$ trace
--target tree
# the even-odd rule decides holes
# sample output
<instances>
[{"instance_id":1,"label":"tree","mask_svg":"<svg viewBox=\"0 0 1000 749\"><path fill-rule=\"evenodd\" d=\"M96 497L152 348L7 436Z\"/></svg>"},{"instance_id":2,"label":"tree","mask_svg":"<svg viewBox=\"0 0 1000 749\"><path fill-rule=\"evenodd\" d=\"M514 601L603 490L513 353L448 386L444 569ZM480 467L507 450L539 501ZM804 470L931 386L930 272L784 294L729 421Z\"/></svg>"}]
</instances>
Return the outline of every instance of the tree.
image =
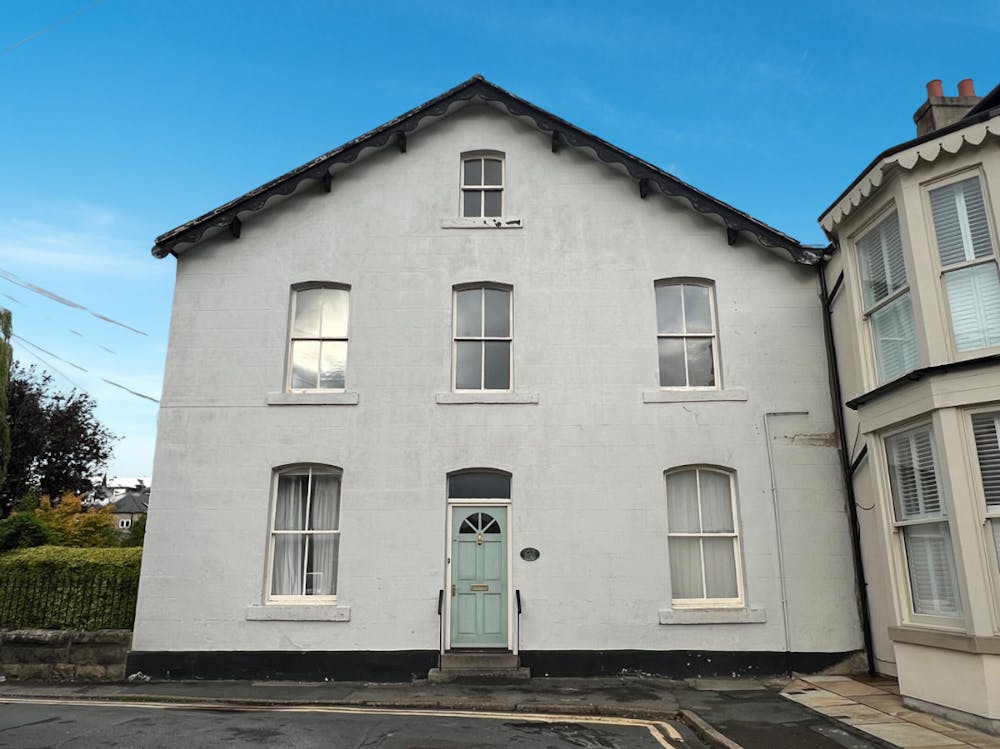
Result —
<instances>
[{"instance_id":1,"label":"tree","mask_svg":"<svg viewBox=\"0 0 1000 749\"><path fill-rule=\"evenodd\" d=\"M80 498L71 493L66 493L55 506L49 497L43 497L39 509L34 512L35 517L50 530L53 541L58 545L84 547L117 546L120 540L115 530L115 523L111 508L107 507L88 511L83 508Z\"/></svg>"},{"instance_id":2,"label":"tree","mask_svg":"<svg viewBox=\"0 0 1000 749\"><path fill-rule=\"evenodd\" d=\"M8 390L10 378L12 361L12 348L10 342L12 331L12 318L11 311L7 309L0 309L0 354L0 487L4 482L10 458L11 446L11 437L9 423L7 418L8 406Z\"/></svg>"},{"instance_id":3,"label":"tree","mask_svg":"<svg viewBox=\"0 0 1000 749\"><path fill-rule=\"evenodd\" d=\"M25 369L16 361L11 368L7 392L8 408L5 419L10 431L11 450L6 475L0 487L0 515L7 515L15 502L31 490L56 498L68 493L80 494L93 489L91 479L111 458L114 436L94 417L95 401L87 394L73 390L67 393L55 390L51 376L32 367Z\"/></svg>"}]
</instances>

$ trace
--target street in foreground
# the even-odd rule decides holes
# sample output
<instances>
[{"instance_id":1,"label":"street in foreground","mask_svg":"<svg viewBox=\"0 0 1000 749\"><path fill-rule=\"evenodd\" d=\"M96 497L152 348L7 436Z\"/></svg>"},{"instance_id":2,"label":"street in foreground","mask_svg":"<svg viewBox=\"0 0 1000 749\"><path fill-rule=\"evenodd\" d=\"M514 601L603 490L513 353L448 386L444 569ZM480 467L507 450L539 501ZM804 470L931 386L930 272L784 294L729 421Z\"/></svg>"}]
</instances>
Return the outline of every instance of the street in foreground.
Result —
<instances>
[{"instance_id":1,"label":"street in foreground","mask_svg":"<svg viewBox=\"0 0 1000 749\"><path fill-rule=\"evenodd\" d=\"M671 724L636 720L575 716L529 716L499 713L485 714L316 707L266 708L199 707L194 705L97 703L56 701L6 701L0 705L0 746L22 749L81 749L93 747L255 747L267 746L322 747L329 749L375 747L382 749L485 749L504 747L623 749L696 749L702 746L685 729Z\"/></svg>"}]
</instances>

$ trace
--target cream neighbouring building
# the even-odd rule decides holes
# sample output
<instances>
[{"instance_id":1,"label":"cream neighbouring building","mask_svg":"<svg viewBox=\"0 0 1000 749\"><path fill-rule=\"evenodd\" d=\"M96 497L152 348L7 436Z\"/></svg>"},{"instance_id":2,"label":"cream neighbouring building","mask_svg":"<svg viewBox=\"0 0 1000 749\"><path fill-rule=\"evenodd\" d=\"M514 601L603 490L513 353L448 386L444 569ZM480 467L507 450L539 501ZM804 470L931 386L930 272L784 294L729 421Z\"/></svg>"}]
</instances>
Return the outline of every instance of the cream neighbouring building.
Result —
<instances>
[{"instance_id":1,"label":"cream neighbouring building","mask_svg":"<svg viewBox=\"0 0 1000 749\"><path fill-rule=\"evenodd\" d=\"M154 254L176 264L176 284L130 672L185 677L397 679L470 665L554 675L617 673L624 669L678 675L810 671L856 660L862 646L849 527L830 393L816 265L824 250L807 246L560 118L478 77L157 239Z\"/></svg>"},{"instance_id":2,"label":"cream neighbouring building","mask_svg":"<svg viewBox=\"0 0 1000 749\"><path fill-rule=\"evenodd\" d=\"M928 84L928 101L914 114L919 137L882 152L819 219L837 249L824 264L824 287L836 349L851 486L858 515L877 670L898 675L903 696L913 706L969 720L995 731L1000 727L1000 472L1000 285L997 262L1000 209L1000 86L980 100L968 79L960 82L958 97L944 97L940 80Z\"/></svg>"}]
</instances>

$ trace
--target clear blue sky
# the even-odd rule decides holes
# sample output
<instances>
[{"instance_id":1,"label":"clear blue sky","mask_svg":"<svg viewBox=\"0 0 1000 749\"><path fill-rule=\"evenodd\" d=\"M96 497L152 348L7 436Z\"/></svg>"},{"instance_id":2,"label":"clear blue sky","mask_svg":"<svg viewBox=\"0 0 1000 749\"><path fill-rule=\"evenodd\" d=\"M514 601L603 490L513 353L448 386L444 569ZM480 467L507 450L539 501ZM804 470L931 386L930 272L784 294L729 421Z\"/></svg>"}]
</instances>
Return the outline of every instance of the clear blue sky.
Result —
<instances>
[{"instance_id":1,"label":"clear blue sky","mask_svg":"<svg viewBox=\"0 0 1000 749\"><path fill-rule=\"evenodd\" d=\"M808 243L825 241L815 218L880 150L916 135L911 116L924 99L926 81L941 77L947 95L967 76L983 95L999 81L1000 2L976 0L950 6L918 0L856 3L706 2L521 2L491 3L126 0L4 0L0 9L0 300L14 312L15 356L25 363L48 361L61 388L78 387L95 396L100 419L120 437L111 473L122 477L151 474L157 405L113 385L158 398L168 330L175 261L153 259L148 252L156 236L384 122L477 73ZM75 308L38 292L39 288L79 305ZM141 335L92 313L142 331Z\"/></svg>"}]
</instances>

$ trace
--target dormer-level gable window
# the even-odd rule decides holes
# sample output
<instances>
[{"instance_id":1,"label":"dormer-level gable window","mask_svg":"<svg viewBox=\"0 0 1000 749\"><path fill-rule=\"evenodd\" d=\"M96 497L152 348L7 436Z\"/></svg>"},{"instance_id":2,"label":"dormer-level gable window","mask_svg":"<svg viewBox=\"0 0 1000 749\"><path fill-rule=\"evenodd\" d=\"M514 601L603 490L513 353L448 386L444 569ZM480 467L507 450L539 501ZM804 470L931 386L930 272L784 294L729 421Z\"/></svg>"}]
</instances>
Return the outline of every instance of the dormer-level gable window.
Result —
<instances>
[{"instance_id":1,"label":"dormer-level gable window","mask_svg":"<svg viewBox=\"0 0 1000 749\"><path fill-rule=\"evenodd\" d=\"M502 153L489 151L462 154L462 172L461 187L462 217L469 218L499 217L504 215L504 158Z\"/></svg>"},{"instance_id":2,"label":"dormer-level gable window","mask_svg":"<svg viewBox=\"0 0 1000 749\"><path fill-rule=\"evenodd\" d=\"M897 212L893 210L857 240L863 292L864 317L868 321L874 346L878 382L883 383L892 380L917 367L919 357L911 298Z\"/></svg>"},{"instance_id":3,"label":"dormer-level gable window","mask_svg":"<svg viewBox=\"0 0 1000 749\"><path fill-rule=\"evenodd\" d=\"M929 199L940 263L949 305L955 348L962 352L1000 345L1000 290L994 244L991 234L981 183L978 175L929 190Z\"/></svg>"},{"instance_id":4,"label":"dormer-level gable window","mask_svg":"<svg viewBox=\"0 0 1000 749\"><path fill-rule=\"evenodd\" d=\"M293 294L290 332L288 377L287 388L292 391L315 390L344 390L348 339L349 287L337 284L308 283L293 287Z\"/></svg>"}]
</instances>

